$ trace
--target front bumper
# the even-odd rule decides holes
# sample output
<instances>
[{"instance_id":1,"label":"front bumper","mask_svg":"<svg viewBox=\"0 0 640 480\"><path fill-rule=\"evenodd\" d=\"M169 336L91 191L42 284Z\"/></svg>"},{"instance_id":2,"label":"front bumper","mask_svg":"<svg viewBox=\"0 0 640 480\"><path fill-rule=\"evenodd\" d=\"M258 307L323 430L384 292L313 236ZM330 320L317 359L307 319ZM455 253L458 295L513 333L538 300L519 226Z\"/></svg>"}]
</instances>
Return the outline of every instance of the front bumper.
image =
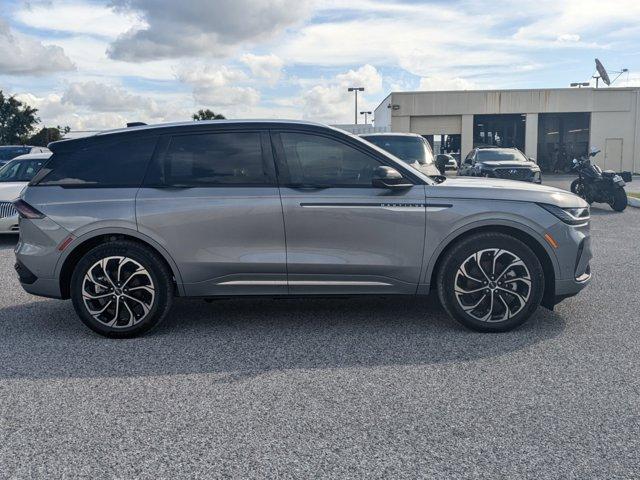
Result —
<instances>
[{"instance_id":1,"label":"front bumper","mask_svg":"<svg viewBox=\"0 0 640 480\"><path fill-rule=\"evenodd\" d=\"M19 224L19 220L18 214L14 216L0 218L0 234L17 234L19 231L18 222Z\"/></svg>"},{"instance_id":2,"label":"front bumper","mask_svg":"<svg viewBox=\"0 0 640 480\"><path fill-rule=\"evenodd\" d=\"M560 222L550 229L550 233L558 242L560 246L556 251L560 269L560 275L556 276L554 298L547 298L547 303L554 305L569 297L576 295L590 283L592 276L591 263L592 255L588 224L580 226L570 226Z\"/></svg>"}]
</instances>

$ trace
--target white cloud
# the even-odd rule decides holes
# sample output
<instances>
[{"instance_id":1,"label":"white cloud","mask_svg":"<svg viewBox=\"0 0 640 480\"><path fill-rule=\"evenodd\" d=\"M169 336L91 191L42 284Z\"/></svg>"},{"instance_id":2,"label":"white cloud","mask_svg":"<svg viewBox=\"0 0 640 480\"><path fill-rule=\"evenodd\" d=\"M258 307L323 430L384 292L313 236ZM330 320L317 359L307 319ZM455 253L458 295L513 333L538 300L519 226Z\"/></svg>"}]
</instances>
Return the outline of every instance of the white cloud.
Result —
<instances>
[{"instance_id":1,"label":"white cloud","mask_svg":"<svg viewBox=\"0 0 640 480\"><path fill-rule=\"evenodd\" d=\"M429 77L424 77L420 79L419 85L418 89L422 91L451 90L470 90L478 88L475 83L460 77L456 77L452 78L439 76L433 76Z\"/></svg>"},{"instance_id":2,"label":"white cloud","mask_svg":"<svg viewBox=\"0 0 640 480\"><path fill-rule=\"evenodd\" d=\"M108 6L85 2L81 0L56 0L54 6L51 1L41 1L37 0L22 4L20 8L13 13L12 18L26 26L37 29L58 31L73 34L88 34L114 38L132 29L145 28L145 24L134 12L117 12Z\"/></svg>"},{"instance_id":3,"label":"white cloud","mask_svg":"<svg viewBox=\"0 0 640 480\"><path fill-rule=\"evenodd\" d=\"M284 65L284 61L274 54L261 56L252 54L246 54L241 57L241 61L249 68L253 76L260 79L265 79L269 85L275 85L280 80L282 73L282 69Z\"/></svg>"},{"instance_id":4,"label":"white cloud","mask_svg":"<svg viewBox=\"0 0 640 480\"><path fill-rule=\"evenodd\" d=\"M579 42L581 38L580 35L576 34L570 34L564 33L566 34L562 34L557 37L557 41L562 42Z\"/></svg>"},{"instance_id":5,"label":"white cloud","mask_svg":"<svg viewBox=\"0 0 640 480\"><path fill-rule=\"evenodd\" d=\"M193 96L196 102L204 107L216 109L223 107L233 107L237 110L244 111L260 102L260 93L253 87L237 85L250 79L243 71L224 66L209 66L187 69L179 73L178 79L192 86L193 90Z\"/></svg>"},{"instance_id":6,"label":"white cloud","mask_svg":"<svg viewBox=\"0 0 640 480\"><path fill-rule=\"evenodd\" d=\"M370 65L365 65L356 70L352 70L336 75L333 79L317 84L303 93L302 100L303 118L329 123L349 123L353 121L354 109L354 93L347 91L348 87L365 87L365 92L359 94L359 107L363 109L371 102L367 99L367 94L380 92L382 88L382 78L376 68Z\"/></svg>"},{"instance_id":7,"label":"white cloud","mask_svg":"<svg viewBox=\"0 0 640 480\"><path fill-rule=\"evenodd\" d=\"M142 16L147 23L147 27L133 29L119 37L110 47L109 54L112 58L132 61L165 58L192 57L197 55L212 56L225 56L245 42L255 42L267 39L305 17L310 11L310 0L274 0L267 2L263 0L190 0L186 2L171 0L112 0L112 4L118 12L134 12Z\"/></svg>"},{"instance_id":8,"label":"white cloud","mask_svg":"<svg viewBox=\"0 0 640 480\"><path fill-rule=\"evenodd\" d=\"M151 99L144 96L132 94L120 87L106 84L94 81L88 81L70 84L62 97L62 102L69 104L88 107L91 111L108 112L123 112L142 111L150 115L152 115L158 111L158 105Z\"/></svg>"},{"instance_id":9,"label":"white cloud","mask_svg":"<svg viewBox=\"0 0 640 480\"><path fill-rule=\"evenodd\" d=\"M41 75L54 72L73 70L75 66L61 47L53 45L46 45L30 37L12 30L7 23L0 19L0 73L15 75Z\"/></svg>"}]
</instances>

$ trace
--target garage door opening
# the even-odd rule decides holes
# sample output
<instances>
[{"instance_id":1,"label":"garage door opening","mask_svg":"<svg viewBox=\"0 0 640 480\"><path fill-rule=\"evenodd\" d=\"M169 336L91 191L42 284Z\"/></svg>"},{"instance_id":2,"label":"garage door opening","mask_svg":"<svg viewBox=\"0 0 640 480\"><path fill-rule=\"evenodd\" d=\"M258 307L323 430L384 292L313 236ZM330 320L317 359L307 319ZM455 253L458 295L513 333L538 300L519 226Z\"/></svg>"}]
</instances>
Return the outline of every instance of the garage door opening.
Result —
<instances>
[{"instance_id":1,"label":"garage door opening","mask_svg":"<svg viewBox=\"0 0 640 480\"><path fill-rule=\"evenodd\" d=\"M526 114L497 114L495 115L474 115L474 130L473 135L474 143L474 147L484 146L515 147L524 152L525 146L525 138Z\"/></svg>"},{"instance_id":2,"label":"garage door opening","mask_svg":"<svg viewBox=\"0 0 640 480\"><path fill-rule=\"evenodd\" d=\"M555 113L551 114L541 113L538 118L538 162L543 171L554 172L570 172L573 159L587 154L589 149L590 125L590 113L578 112L576 113Z\"/></svg>"}]
</instances>

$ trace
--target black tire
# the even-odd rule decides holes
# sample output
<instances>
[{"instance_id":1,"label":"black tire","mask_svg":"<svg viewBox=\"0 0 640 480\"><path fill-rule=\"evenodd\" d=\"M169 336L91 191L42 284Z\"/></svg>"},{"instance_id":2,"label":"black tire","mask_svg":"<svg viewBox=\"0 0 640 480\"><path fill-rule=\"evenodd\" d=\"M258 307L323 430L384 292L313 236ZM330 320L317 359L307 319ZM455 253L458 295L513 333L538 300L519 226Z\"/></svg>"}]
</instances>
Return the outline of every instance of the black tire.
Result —
<instances>
[{"instance_id":1,"label":"black tire","mask_svg":"<svg viewBox=\"0 0 640 480\"><path fill-rule=\"evenodd\" d=\"M570 186L570 191L575 194L582 198L590 204L594 202L589 198L587 196L585 190L585 186L584 182L579 179L575 179Z\"/></svg>"},{"instance_id":2,"label":"black tire","mask_svg":"<svg viewBox=\"0 0 640 480\"><path fill-rule=\"evenodd\" d=\"M626 208L628 203L628 199L624 188L618 187L614 190L613 196L613 200L610 204L611 208L615 211L620 212L624 211Z\"/></svg>"},{"instance_id":3,"label":"black tire","mask_svg":"<svg viewBox=\"0 0 640 480\"><path fill-rule=\"evenodd\" d=\"M134 241L118 240L97 246L84 255L77 264L71 278L71 298L76 312L86 326L101 335L112 338L132 338L148 332L163 321L171 309L174 293L172 274L162 258L151 249ZM83 285L90 289L97 284L100 291L86 292L99 296L108 296L97 300L88 300L88 302L98 302L96 310L109 301L116 302L118 311L112 302L111 307L107 306L104 315L112 315L116 323L113 327L91 314L83 296ZM100 274L102 267L96 267L96 263L111 257L118 257L128 259L122 268L123 288L117 288L112 281L113 273L108 277L95 278ZM115 258L107 262L107 269L113 271L113 262L121 262ZM143 267L138 276L132 275L133 267L138 268ZM92 277L96 282L85 279L90 269L92 269ZM132 296L143 300L136 302ZM111 291L118 296L109 296ZM141 318L136 320L136 314ZM109 288L104 290L103 285Z\"/></svg>"},{"instance_id":4,"label":"black tire","mask_svg":"<svg viewBox=\"0 0 640 480\"><path fill-rule=\"evenodd\" d=\"M489 232L471 235L456 243L445 255L437 273L437 287L440 300L446 312L456 320L468 328L481 332L503 332L511 330L523 324L534 312L541 302L544 291L544 274L540 261L532 250L521 241L509 235ZM493 313L488 314L492 321L483 321L464 310L457 297L456 291L456 281L467 278L459 273L463 264L477 252L492 249L507 250L507 252L496 255L496 267L510 263L508 254L519 257L528 271L531 286L527 290L525 281L509 280L500 285L511 286L516 282L517 288L523 292L522 297L527 297L525 302L519 302L518 297L497 284L487 286L489 282L478 284L480 291L477 298L484 294L490 295L487 300L481 300L479 309L486 305L487 311L493 312L493 303L489 308L488 301L500 301L501 307L495 306L498 312L503 308L503 316L513 315L506 319L493 321ZM503 280L505 275L517 276L514 268L504 268L504 275L497 280ZM493 258L488 251L483 254L484 260ZM519 305L520 309L510 309L510 305ZM521 267L516 267L525 273Z\"/></svg>"},{"instance_id":5,"label":"black tire","mask_svg":"<svg viewBox=\"0 0 640 480\"><path fill-rule=\"evenodd\" d=\"M570 189L570 191L575 194L584 198L583 193L579 193L584 191L584 186L581 180L580 179L576 179L571 182Z\"/></svg>"}]
</instances>

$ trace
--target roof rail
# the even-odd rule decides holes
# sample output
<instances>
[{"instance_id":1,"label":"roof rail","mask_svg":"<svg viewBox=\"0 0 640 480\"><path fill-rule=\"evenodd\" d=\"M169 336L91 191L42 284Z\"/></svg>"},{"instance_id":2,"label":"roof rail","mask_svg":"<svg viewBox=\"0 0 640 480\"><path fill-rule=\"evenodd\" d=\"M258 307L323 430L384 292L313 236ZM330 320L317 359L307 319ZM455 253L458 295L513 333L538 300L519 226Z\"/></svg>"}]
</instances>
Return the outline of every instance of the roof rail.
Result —
<instances>
[{"instance_id":1,"label":"roof rail","mask_svg":"<svg viewBox=\"0 0 640 480\"><path fill-rule=\"evenodd\" d=\"M129 122L126 124L127 128L134 127L142 126L146 126L147 124L143 122Z\"/></svg>"}]
</instances>

